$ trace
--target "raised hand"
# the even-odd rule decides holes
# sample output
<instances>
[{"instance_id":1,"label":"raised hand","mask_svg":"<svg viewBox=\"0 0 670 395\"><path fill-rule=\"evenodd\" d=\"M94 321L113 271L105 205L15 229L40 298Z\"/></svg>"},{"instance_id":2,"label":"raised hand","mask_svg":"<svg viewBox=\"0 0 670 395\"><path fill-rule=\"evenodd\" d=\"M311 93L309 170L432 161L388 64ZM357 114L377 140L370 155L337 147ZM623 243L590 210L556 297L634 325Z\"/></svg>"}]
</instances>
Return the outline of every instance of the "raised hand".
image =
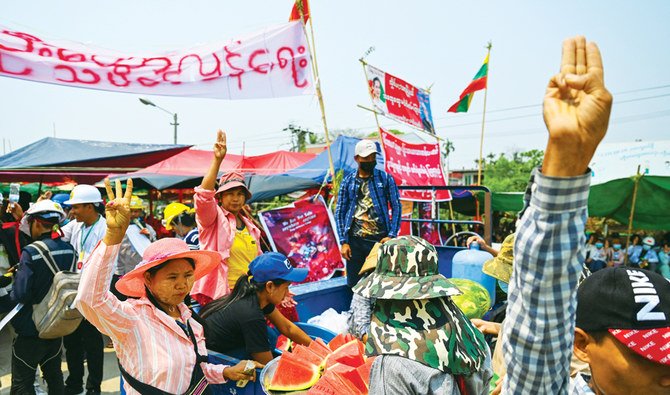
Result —
<instances>
[{"instance_id":1,"label":"raised hand","mask_svg":"<svg viewBox=\"0 0 670 395\"><path fill-rule=\"evenodd\" d=\"M214 155L216 159L222 160L225 158L227 151L227 138L225 132L219 129L217 133L217 139L213 147Z\"/></svg>"},{"instance_id":2,"label":"raised hand","mask_svg":"<svg viewBox=\"0 0 670 395\"><path fill-rule=\"evenodd\" d=\"M130 211L129 204L131 199L133 186L132 178L127 180L125 195L123 192L121 182L117 179L115 184L116 190L116 194L112 189L109 179L106 178L104 182L107 193L108 201L105 208L106 216L107 230L103 240L108 245L120 244L130 223Z\"/></svg>"},{"instance_id":3,"label":"raised hand","mask_svg":"<svg viewBox=\"0 0 670 395\"><path fill-rule=\"evenodd\" d=\"M37 200L39 203L39 201L51 199L53 194L51 191L47 191L43 193Z\"/></svg>"},{"instance_id":4,"label":"raised hand","mask_svg":"<svg viewBox=\"0 0 670 395\"><path fill-rule=\"evenodd\" d=\"M604 138L608 125L613 97L604 86L604 73L600 52L596 44L592 42L587 43L583 36L566 39L563 44L561 67L560 73L551 78L545 94L543 110L544 120L550 135L542 171L546 175L564 177L580 175L584 173L600 141Z\"/></svg>"}]
</instances>

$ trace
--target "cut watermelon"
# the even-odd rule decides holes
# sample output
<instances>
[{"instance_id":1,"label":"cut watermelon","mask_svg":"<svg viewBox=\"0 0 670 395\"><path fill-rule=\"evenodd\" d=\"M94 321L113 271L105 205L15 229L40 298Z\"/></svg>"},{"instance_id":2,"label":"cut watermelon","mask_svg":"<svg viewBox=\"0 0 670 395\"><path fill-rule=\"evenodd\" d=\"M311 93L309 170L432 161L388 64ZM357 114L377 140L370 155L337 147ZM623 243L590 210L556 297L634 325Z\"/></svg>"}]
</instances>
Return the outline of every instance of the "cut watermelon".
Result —
<instances>
[{"instance_id":1,"label":"cut watermelon","mask_svg":"<svg viewBox=\"0 0 670 395\"><path fill-rule=\"evenodd\" d=\"M327 358L326 370L336 363L341 363L356 368L364 364L365 363L364 350L364 345L359 340L353 340L341 346Z\"/></svg>"},{"instance_id":2,"label":"cut watermelon","mask_svg":"<svg viewBox=\"0 0 670 395\"><path fill-rule=\"evenodd\" d=\"M284 352L291 351L293 344L292 340L291 340L284 335L280 335L277 339L276 347L274 347Z\"/></svg>"},{"instance_id":3,"label":"cut watermelon","mask_svg":"<svg viewBox=\"0 0 670 395\"><path fill-rule=\"evenodd\" d=\"M370 374L371 368L375 358L375 356L372 356L367 358L365 364L362 365L356 368L357 372L361 378L364 382L367 388L369 388L370 378Z\"/></svg>"},{"instance_id":4,"label":"cut watermelon","mask_svg":"<svg viewBox=\"0 0 670 395\"><path fill-rule=\"evenodd\" d=\"M328 344L328 346L332 352L336 350L340 347L348 342L346 336L349 334L337 334Z\"/></svg>"},{"instance_id":5,"label":"cut watermelon","mask_svg":"<svg viewBox=\"0 0 670 395\"><path fill-rule=\"evenodd\" d=\"M358 392L365 394L368 392L367 389L368 388L367 384L363 381L356 368L346 365L339 363L337 363L330 367L328 371L336 373L344 380L348 382L349 386L353 386L356 390Z\"/></svg>"},{"instance_id":6,"label":"cut watermelon","mask_svg":"<svg viewBox=\"0 0 670 395\"><path fill-rule=\"evenodd\" d=\"M306 360L288 352L283 354L280 358L273 376L270 382L267 386L269 390L276 391L295 391L307 389L311 387L319 380L320 370L317 366Z\"/></svg>"},{"instance_id":7,"label":"cut watermelon","mask_svg":"<svg viewBox=\"0 0 670 395\"><path fill-rule=\"evenodd\" d=\"M309 349L309 348L299 344L295 344L292 354L305 359L314 364L318 366L324 365L325 358L318 355Z\"/></svg>"},{"instance_id":8,"label":"cut watermelon","mask_svg":"<svg viewBox=\"0 0 670 395\"><path fill-rule=\"evenodd\" d=\"M311 342L308 348L313 352L321 357L325 359L326 357L332 353L332 351L325 344L321 339L317 338Z\"/></svg>"},{"instance_id":9,"label":"cut watermelon","mask_svg":"<svg viewBox=\"0 0 670 395\"><path fill-rule=\"evenodd\" d=\"M307 393L307 395L341 395L342 393L343 384L341 382L335 375L324 375L319 379L317 383L312 386Z\"/></svg>"}]
</instances>

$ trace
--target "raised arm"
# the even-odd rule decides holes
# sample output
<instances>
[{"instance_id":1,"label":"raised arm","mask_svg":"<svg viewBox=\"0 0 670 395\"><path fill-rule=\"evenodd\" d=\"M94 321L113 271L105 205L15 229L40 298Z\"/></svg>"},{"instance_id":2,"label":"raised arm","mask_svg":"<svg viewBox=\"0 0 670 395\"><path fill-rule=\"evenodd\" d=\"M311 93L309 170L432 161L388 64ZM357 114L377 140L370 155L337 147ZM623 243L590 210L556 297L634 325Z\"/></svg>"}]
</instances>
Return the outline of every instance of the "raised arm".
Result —
<instances>
[{"instance_id":1,"label":"raised arm","mask_svg":"<svg viewBox=\"0 0 670 395\"><path fill-rule=\"evenodd\" d=\"M226 136L220 129L217 134L217 140L214 145L213 150L214 153L212 162L208 171L204 177L201 185L195 188L194 203L196 215L196 219L200 233L200 238L204 245L209 244L208 240L212 235L211 228L216 225L216 221L219 210L215 195L215 184L219 169L222 162L225 157L227 151Z\"/></svg>"},{"instance_id":2,"label":"raised arm","mask_svg":"<svg viewBox=\"0 0 670 395\"><path fill-rule=\"evenodd\" d=\"M608 126L612 97L604 86L601 56L595 43L587 43L583 36L564 41L561 72L550 80L544 100L544 120L550 134L541 172L534 172L529 188L531 196L528 209L524 213L516 236L514 269L510 284L506 323L503 328L505 339L504 352L507 371L502 393L567 394L569 386L569 371L575 325L576 295L577 283L581 267L590 175L587 171L589 163Z\"/></svg>"},{"instance_id":3,"label":"raised arm","mask_svg":"<svg viewBox=\"0 0 670 395\"><path fill-rule=\"evenodd\" d=\"M131 322L135 319L136 314L131 305L120 301L109 290L111 279L121 244L130 221L129 203L132 193L132 180L127 180L127 188L125 196L122 192L120 181L116 180L116 198L107 178L105 184L109 198L106 208L106 216L107 230L102 240L85 263L86 267L83 271L76 300L77 307L87 319L102 332L114 338L120 337L132 330L133 326Z\"/></svg>"},{"instance_id":4,"label":"raised arm","mask_svg":"<svg viewBox=\"0 0 670 395\"><path fill-rule=\"evenodd\" d=\"M220 130L217 133L217 140L214 145L213 150L214 155L210 167L204 177L200 187L206 190L214 190L215 185L220 166L227 153L227 149L226 134Z\"/></svg>"}]
</instances>

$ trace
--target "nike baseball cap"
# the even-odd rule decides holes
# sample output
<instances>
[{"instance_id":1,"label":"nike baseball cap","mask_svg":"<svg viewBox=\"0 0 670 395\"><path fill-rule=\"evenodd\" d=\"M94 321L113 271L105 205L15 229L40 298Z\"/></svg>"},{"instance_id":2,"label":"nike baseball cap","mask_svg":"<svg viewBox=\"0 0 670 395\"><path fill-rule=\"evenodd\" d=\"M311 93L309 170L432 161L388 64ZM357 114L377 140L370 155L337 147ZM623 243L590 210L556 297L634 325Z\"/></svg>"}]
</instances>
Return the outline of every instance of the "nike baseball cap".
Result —
<instances>
[{"instance_id":1,"label":"nike baseball cap","mask_svg":"<svg viewBox=\"0 0 670 395\"><path fill-rule=\"evenodd\" d=\"M587 332L606 330L629 349L651 361L670 366L670 283L662 276L654 272L628 267L604 268L594 273L584 281L578 289L577 298L576 326Z\"/></svg>"}]
</instances>

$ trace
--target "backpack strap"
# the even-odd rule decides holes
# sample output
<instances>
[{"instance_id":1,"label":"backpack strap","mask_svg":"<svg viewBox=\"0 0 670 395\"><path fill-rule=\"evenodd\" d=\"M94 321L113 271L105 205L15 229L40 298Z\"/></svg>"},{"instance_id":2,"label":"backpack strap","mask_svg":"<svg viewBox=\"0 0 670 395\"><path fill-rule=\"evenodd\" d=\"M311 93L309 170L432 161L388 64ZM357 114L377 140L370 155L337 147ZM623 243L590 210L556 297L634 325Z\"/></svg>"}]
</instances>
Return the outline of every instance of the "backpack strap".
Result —
<instances>
[{"instance_id":1,"label":"backpack strap","mask_svg":"<svg viewBox=\"0 0 670 395\"><path fill-rule=\"evenodd\" d=\"M56 264L48 248L44 242L40 241L36 241L31 244L32 248L33 246L37 251L39 255L40 255L54 275L55 276L60 270Z\"/></svg>"}]
</instances>

